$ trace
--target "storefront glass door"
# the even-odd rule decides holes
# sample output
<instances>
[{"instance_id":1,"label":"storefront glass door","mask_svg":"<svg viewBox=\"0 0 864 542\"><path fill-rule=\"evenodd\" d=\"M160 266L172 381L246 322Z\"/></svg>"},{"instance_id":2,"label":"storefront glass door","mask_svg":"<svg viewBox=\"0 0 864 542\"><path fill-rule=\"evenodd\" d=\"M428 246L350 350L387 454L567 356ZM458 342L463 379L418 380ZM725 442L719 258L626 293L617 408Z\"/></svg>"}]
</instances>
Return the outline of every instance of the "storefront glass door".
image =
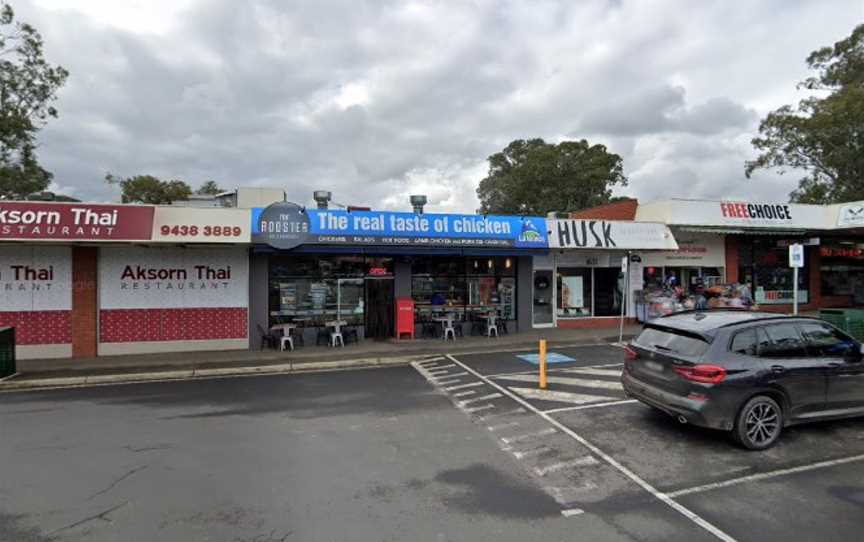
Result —
<instances>
[{"instance_id":1,"label":"storefront glass door","mask_svg":"<svg viewBox=\"0 0 864 542\"><path fill-rule=\"evenodd\" d=\"M533 325L536 327L545 327L554 325L554 289L553 272L550 270L535 270L533 278Z\"/></svg>"}]
</instances>

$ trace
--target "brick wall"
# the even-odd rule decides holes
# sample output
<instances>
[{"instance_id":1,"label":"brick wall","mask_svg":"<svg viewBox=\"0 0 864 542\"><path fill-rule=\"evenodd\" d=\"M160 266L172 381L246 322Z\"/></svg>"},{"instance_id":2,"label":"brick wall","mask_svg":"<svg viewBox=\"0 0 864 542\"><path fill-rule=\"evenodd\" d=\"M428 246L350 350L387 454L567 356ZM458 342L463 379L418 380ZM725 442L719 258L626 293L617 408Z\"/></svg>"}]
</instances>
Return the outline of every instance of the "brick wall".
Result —
<instances>
[{"instance_id":1,"label":"brick wall","mask_svg":"<svg viewBox=\"0 0 864 542\"><path fill-rule=\"evenodd\" d=\"M557 327L563 329L589 329L618 328L620 325L620 319L612 317L594 318L588 317L586 318L564 319L557 320ZM635 318L625 318L625 325L634 324L638 323Z\"/></svg>"},{"instance_id":2,"label":"brick wall","mask_svg":"<svg viewBox=\"0 0 864 542\"><path fill-rule=\"evenodd\" d=\"M97 271L98 249L94 247L73 247L72 276L72 314L71 318L72 338L72 357L93 357L97 355Z\"/></svg>"},{"instance_id":3,"label":"brick wall","mask_svg":"<svg viewBox=\"0 0 864 542\"><path fill-rule=\"evenodd\" d=\"M634 199L628 199L604 205L578 211L570 212L570 218L579 219L624 220L629 221L634 221L638 205L638 200Z\"/></svg>"}]
</instances>

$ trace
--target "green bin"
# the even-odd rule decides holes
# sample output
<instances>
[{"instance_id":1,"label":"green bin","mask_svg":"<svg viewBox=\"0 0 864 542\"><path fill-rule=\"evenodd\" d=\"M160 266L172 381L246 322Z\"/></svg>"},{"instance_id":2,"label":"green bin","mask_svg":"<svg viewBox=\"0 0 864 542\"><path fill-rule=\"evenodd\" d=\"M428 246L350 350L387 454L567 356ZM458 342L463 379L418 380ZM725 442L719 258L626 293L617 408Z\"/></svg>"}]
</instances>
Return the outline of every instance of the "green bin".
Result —
<instances>
[{"instance_id":1,"label":"green bin","mask_svg":"<svg viewBox=\"0 0 864 542\"><path fill-rule=\"evenodd\" d=\"M819 312L819 317L851 335L859 341L864 341L864 309L821 309Z\"/></svg>"},{"instance_id":2,"label":"green bin","mask_svg":"<svg viewBox=\"0 0 864 542\"><path fill-rule=\"evenodd\" d=\"M0 327L0 379L16 373L15 346L15 335L13 327Z\"/></svg>"}]
</instances>

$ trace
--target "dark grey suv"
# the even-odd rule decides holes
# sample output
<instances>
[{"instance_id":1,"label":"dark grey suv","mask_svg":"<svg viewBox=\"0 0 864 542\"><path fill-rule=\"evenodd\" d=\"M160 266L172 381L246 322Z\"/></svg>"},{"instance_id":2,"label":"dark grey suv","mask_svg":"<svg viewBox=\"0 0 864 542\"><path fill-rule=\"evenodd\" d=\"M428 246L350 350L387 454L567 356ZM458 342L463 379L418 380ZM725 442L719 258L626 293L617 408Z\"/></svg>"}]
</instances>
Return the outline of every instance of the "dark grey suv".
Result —
<instances>
[{"instance_id":1,"label":"dark grey suv","mask_svg":"<svg viewBox=\"0 0 864 542\"><path fill-rule=\"evenodd\" d=\"M774 445L784 427L804 422L864 415L864 365L861 345L843 332L819 319L734 310L710 310L680 313L657 319L647 324L640 335L626 347L622 383L627 394L686 423L730 432L737 442L749 449L760 450Z\"/></svg>"}]
</instances>

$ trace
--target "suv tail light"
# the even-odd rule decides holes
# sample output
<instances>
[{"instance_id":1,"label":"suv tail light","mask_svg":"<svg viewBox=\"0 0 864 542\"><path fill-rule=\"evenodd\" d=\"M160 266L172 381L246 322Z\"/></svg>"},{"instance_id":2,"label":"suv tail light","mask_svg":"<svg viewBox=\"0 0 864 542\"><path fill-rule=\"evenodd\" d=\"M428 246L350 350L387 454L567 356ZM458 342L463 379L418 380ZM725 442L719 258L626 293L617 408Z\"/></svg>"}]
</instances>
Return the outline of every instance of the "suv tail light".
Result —
<instances>
[{"instance_id":1,"label":"suv tail light","mask_svg":"<svg viewBox=\"0 0 864 542\"><path fill-rule=\"evenodd\" d=\"M725 368L719 366L707 364L700 364L695 366L685 367L674 367L674 371L688 381L710 384L716 384L723 381L727 374Z\"/></svg>"},{"instance_id":2,"label":"suv tail light","mask_svg":"<svg viewBox=\"0 0 864 542\"><path fill-rule=\"evenodd\" d=\"M625 345L623 347L625 359L627 361L632 361L638 359L638 354L631 346Z\"/></svg>"}]
</instances>

